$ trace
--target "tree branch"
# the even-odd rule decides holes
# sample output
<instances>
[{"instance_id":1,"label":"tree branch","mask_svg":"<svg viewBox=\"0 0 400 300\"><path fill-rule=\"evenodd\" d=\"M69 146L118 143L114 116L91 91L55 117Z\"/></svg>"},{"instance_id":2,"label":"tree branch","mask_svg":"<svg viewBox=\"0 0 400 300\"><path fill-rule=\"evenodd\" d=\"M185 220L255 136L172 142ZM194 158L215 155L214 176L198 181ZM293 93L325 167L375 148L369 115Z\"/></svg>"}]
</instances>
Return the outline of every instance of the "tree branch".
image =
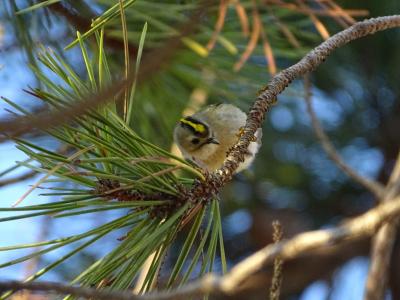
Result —
<instances>
[{"instance_id":1,"label":"tree branch","mask_svg":"<svg viewBox=\"0 0 400 300\"><path fill-rule=\"evenodd\" d=\"M314 111L311 103L312 99L311 84L309 76L305 75L304 78L305 99L308 113L310 115L312 126L314 130L315 134L329 158L347 175L354 180L371 192L379 199L384 193L384 187L378 182L367 178L359 174L348 165L344 162L336 150L329 138L324 131Z\"/></svg>"},{"instance_id":2,"label":"tree branch","mask_svg":"<svg viewBox=\"0 0 400 300\"><path fill-rule=\"evenodd\" d=\"M82 297L87 299L108 300L112 299L117 300L138 300L141 298L131 294L130 292L120 292L108 291L105 289L99 290L91 288L79 287L70 286L53 282L29 282L9 281L4 282L0 282L0 293L10 290L18 291L21 290L25 290L45 292L55 292L60 294L77 296L78 297Z\"/></svg>"},{"instance_id":3,"label":"tree branch","mask_svg":"<svg viewBox=\"0 0 400 300\"><path fill-rule=\"evenodd\" d=\"M239 164L244 161L244 157L249 145L252 140L257 129L260 128L265 117L265 113L269 110L276 101L277 95L281 93L293 80L314 70L335 50L352 41L376 32L400 26L400 15L394 15L369 19L358 23L334 35L330 38L311 51L297 63L286 69L280 72L271 79L265 88L261 91L248 114L246 123L242 134L238 141L231 149L228 153L223 166L214 172L208 175L205 181L195 184L189 192L190 199L196 199L196 201L207 201L213 195L217 194L220 188L230 181Z\"/></svg>"},{"instance_id":4,"label":"tree branch","mask_svg":"<svg viewBox=\"0 0 400 300\"><path fill-rule=\"evenodd\" d=\"M273 264L275 258L278 257L285 261L291 259L304 255L315 249L319 248L343 243L350 239L365 237L374 233L376 229L384 223L397 216L400 212L400 196L399 196L372 209L367 212L340 225L335 228L329 229L312 231L300 234L289 240L269 245L253 254L236 265L225 275L221 277L211 273L198 280L171 291L164 291L151 293L139 296L135 296L130 293L124 292L113 292L80 287L74 287L55 283L33 282L0 282L0 289L5 290L19 290L26 289L34 291L55 291L59 293L73 295L87 298L104 299L127 300L159 300L182 299L209 294L218 297L224 295L228 296L233 294L240 289L243 282L250 276L255 274L264 268Z\"/></svg>"},{"instance_id":5,"label":"tree branch","mask_svg":"<svg viewBox=\"0 0 400 300\"><path fill-rule=\"evenodd\" d=\"M322 278L329 278L334 272L338 268L350 259L359 256L368 255L370 244L370 238L352 238L335 245L325 245L307 252L307 253L294 258L284 261L283 272L283 279L281 290L281 299L285 299L290 295L300 293L310 284ZM265 294L272 280L273 274L273 265L266 265L262 270L247 277L241 285L231 296L225 296L225 298L242 299L253 299L253 294L255 299L260 293ZM307 266L307 272L303 266Z\"/></svg>"},{"instance_id":6,"label":"tree branch","mask_svg":"<svg viewBox=\"0 0 400 300\"><path fill-rule=\"evenodd\" d=\"M11 184L17 183L31 178L38 174L36 171L29 171L27 172L22 174L11 178L0 180L0 187L2 187Z\"/></svg>"},{"instance_id":7,"label":"tree branch","mask_svg":"<svg viewBox=\"0 0 400 300\"><path fill-rule=\"evenodd\" d=\"M395 240L399 218L395 219L385 223L379 230L374 239L371 254L371 261L366 286L365 300L379 300L384 298L384 296L387 284L389 269L388 269ZM388 182L383 199L383 202L391 201L393 197L397 196L400 191L400 152L397 159L397 160Z\"/></svg>"},{"instance_id":8,"label":"tree branch","mask_svg":"<svg viewBox=\"0 0 400 300\"><path fill-rule=\"evenodd\" d=\"M333 229L319 230L308 232L298 235L290 240L268 246L257 252L233 267L230 272L221 279L220 286L221 290L228 293L236 289L245 278L261 269L263 267L272 263L274 259L278 256L284 260L290 259L297 257L306 253L312 249L316 249L324 245L331 245L339 243L349 238L361 237L373 234L376 229L385 221L397 215L400 211L400 197L396 197L393 201L382 204L358 217L355 218Z\"/></svg>"}]
</instances>

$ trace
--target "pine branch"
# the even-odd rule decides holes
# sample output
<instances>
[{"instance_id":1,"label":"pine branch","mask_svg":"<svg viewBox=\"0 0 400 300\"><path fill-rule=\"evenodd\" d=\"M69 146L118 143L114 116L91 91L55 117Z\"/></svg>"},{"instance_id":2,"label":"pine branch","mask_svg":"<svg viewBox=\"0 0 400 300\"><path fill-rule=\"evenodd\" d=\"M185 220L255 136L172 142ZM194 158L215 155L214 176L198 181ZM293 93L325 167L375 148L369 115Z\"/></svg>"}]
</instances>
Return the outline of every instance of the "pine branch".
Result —
<instances>
[{"instance_id":1,"label":"pine branch","mask_svg":"<svg viewBox=\"0 0 400 300\"><path fill-rule=\"evenodd\" d=\"M257 129L260 128L265 117L265 113L276 103L277 96L295 79L312 71L325 61L332 52L337 49L352 41L380 31L400 26L400 15L394 15L369 19L358 23L336 34L311 51L302 59L297 63L275 75L260 93L248 114L247 120L242 134L239 140L228 153L223 166L213 173L207 175L207 179L193 187L189 193L192 199L198 199L198 201L203 201L218 193L219 189L232 179L232 177L239 164L244 161L244 157L248 147L254 136Z\"/></svg>"},{"instance_id":2,"label":"pine branch","mask_svg":"<svg viewBox=\"0 0 400 300\"><path fill-rule=\"evenodd\" d=\"M131 86L135 80L140 83L147 79L160 70L171 60L177 49L181 47L182 43L182 39L192 33L200 23L202 17L210 5L210 1L204 1L204 3L194 12L189 21L182 25L178 31L180 33L165 42L162 46L148 53L144 58L140 68L139 74L137 75L134 67L125 79L117 80L106 88L101 89L98 93L91 94L78 100L70 106L61 110L52 111L48 110L34 115L24 116L3 120L0 121L0 143L20 136L29 132L34 132L38 130L47 130L50 128L62 125L88 112L110 102L118 101L122 99L120 96L117 100L113 97Z\"/></svg>"},{"instance_id":3,"label":"pine branch","mask_svg":"<svg viewBox=\"0 0 400 300\"><path fill-rule=\"evenodd\" d=\"M294 65L282 71L273 77L265 88L261 91L249 113L243 133L236 145L229 152L223 166L214 173L207 174L204 181L197 181L186 194L186 198L194 204L206 202L218 193L219 189L229 182L240 162L244 161L244 156L256 130L260 127L264 119L266 113L276 101L277 95L283 91L294 79L312 71L320 65L333 51L354 40L379 31L400 26L400 15L396 15L370 19L362 22L357 23L347 29L336 34L307 54L304 58ZM37 116L31 118L29 124L22 125L18 122L21 118L8 122L0 122L0 131L13 130L15 134L22 134L27 128L44 126L48 127L49 123L54 126L65 122L65 119L76 117L76 113L82 113L93 105L98 105L103 101L107 99L130 83L130 80L122 80L104 91L106 92L100 93L100 99L95 95L66 110L55 113L46 118L37 119ZM179 44L179 40L174 39L169 43ZM144 64L151 70L151 64ZM157 61L156 65L159 66L162 61ZM128 79L134 79L131 74ZM182 33L187 33L188 29ZM78 107L81 111L76 111ZM197 16L201 16L200 12Z\"/></svg>"}]
</instances>

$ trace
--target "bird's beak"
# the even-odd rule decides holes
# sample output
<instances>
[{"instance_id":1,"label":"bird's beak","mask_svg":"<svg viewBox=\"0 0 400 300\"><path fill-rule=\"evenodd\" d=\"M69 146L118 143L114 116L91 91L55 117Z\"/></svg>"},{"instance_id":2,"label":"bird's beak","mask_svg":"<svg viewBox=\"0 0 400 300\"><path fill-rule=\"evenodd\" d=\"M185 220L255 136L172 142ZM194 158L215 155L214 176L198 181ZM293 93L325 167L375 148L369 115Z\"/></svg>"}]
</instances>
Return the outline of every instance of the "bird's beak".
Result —
<instances>
[{"instance_id":1,"label":"bird's beak","mask_svg":"<svg viewBox=\"0 0 400 300\"><path fill-rule=\"evenodd\" d=\"M214 137L212 137L208 139L207 142L209 144L215 144L219 145L220 144L218 140Z\"/></svg>"}]
</instances>

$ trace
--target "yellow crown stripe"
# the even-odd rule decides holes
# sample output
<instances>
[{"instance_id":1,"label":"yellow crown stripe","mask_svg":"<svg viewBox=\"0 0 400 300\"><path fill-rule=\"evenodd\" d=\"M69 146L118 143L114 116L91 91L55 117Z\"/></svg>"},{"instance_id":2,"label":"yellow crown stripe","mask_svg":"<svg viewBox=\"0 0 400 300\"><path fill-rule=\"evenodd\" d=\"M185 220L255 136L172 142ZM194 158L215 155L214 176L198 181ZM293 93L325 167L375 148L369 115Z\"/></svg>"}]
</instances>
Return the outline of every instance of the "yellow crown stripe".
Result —
<instances>
[{"instance_id":1,"label":"yellow crown stripe","mask_svg":"<svg viewBox=\"0 0 400 300\"><path fill-rule=\"evenodd\" d=\"M204 125L202 124L195 123L183 118L179 120L181 121L180 122L187 125L191 127L196 131L194 132L204 133L206 129Z\"/></svg>"}]
</instances>

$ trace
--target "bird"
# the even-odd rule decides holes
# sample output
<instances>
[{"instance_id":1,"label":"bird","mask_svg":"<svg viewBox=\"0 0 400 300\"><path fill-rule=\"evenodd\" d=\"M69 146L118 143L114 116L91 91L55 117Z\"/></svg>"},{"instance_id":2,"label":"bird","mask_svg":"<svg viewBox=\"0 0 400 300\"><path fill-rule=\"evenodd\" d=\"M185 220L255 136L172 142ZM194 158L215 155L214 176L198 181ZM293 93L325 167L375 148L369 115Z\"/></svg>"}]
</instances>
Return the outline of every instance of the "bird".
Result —
<instances>
[{"instance_id":1,"label":"bird","mask_svg":"<svg viewBox=\"0 0 400 300\"><path fill-rule=\"evenodd\" d=\"M222 103L209 105L202 110L192 115L181 118L174 128L174 140L185 159L191 161L199 167L210 172L215 171L222 166L229 150L238 140L242 132L246 122L247 117L245 113L235 105ZM261 146L262 129L258 128L254 136L254 141L250 142L249 146L246 153L244 162L241 162L235 172L238 173L245 169L249 168Z\"/></svg>"}]
</instances>

